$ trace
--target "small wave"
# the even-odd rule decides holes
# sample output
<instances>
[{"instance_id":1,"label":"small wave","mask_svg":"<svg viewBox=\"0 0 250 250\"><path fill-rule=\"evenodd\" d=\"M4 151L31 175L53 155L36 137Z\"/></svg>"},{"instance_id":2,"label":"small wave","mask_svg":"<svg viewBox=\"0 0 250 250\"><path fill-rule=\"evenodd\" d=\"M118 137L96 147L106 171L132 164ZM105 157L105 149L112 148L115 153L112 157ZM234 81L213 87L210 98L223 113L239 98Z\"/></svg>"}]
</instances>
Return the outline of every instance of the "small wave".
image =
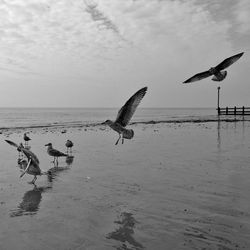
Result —
<instances>
[{"instance_id":1,"label":"small wave","mask_svg":"<svg viewBox=\"0 0 250 250\"><path fill-rule=\"evenodd\" d=\"M104 126L102 122L87 123L76 121L78 122L62 122L60 123L56 122L52 124L48 124L28 125L22 126L4 127L0 127L0 132L20 130L35 129L50 129L71 128L86 128L91 127ZM190 118L192 119L186 119L164 120L160 120L138 121L132 122L128 125L146 124L144 125L165 124L173 124L192 123L200 123L221 122L243 122L241 121L249 122L250 120L250 119L238 118L218 118L204 119L200 118L196 119Z\"/></svg>"}]
</instances>

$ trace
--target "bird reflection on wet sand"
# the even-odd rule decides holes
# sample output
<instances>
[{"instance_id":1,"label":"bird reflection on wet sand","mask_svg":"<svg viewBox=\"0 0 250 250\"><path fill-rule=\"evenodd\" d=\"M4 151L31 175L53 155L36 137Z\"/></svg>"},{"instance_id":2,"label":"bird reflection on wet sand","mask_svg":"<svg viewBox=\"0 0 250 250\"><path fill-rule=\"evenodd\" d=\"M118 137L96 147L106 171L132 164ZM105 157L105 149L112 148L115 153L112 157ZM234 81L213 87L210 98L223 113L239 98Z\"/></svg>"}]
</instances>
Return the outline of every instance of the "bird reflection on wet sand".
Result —
<instances>
[{"instance_id":1,"label":"bird reflection on wet sand","mask_svg":"<svg viewBox=\"0 0 250 250\"><path fill-rule=\"evenodd\" d=\"M65 161L67 165L67 166L71 166L73 162L74 158L74 156L70 155L71 156L67 156Z\"/></svg>"},{"instance_id":2,"label":"bird reflection on wet sand","mask_svg":"<svg viewBox=\"0 0 250 250\"><path fill-rule=\"evenodd\" d=\"M42 193L52 188L52 186L41 187L37 187L35 184L33 189L26 192L25 193L22 200L16 209L11 210L10 215L10 217L14 217L26 215L33 215L37 213L38 212L40 203L42 199Z\"/></svg>"},{"instance_id":3,"label":"bird reflection on wet sand","mask_svg":"<svg viewBox=\"0 0 250 250\"><path fill-rule=\"evenodd\" d=\"M74 158L74 156L67 156L66 159L66 164L68 165L64 166L60 166L56 165L48 170L48 171L50 174L48 176L48 181L51 182L57 177L60 172L69 170L73 162Z\"/></svg>"},{"instance_id":4,"label":"bird reflection on wet sand","mask_svg":"<svg viewBox=\"0 0 250 250\"><path fill-rule=\"evenodd\" d=\"M134 219L133 214L125 212L124 212L119 216L121 217L120 221L115 221L115 223L120 225L120 227L114 231L110 233L106 236L107 239L111 239L122 242L122 246L117 248L118 249L128 249L126 250L138 249L136 250L144 249L143 245L137 241L136 241L134 237L133 238L135 225L138 222Z\"/></svg>"}]
</instances>

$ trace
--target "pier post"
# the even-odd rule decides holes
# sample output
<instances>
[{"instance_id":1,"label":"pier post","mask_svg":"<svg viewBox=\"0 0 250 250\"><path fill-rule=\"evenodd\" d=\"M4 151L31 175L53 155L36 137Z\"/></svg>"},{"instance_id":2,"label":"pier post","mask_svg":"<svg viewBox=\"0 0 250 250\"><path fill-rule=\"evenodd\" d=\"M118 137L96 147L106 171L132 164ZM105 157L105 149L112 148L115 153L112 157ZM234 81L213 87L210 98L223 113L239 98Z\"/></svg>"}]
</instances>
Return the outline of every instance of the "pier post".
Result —
<instances>
[{"instance_id":1,"label":"pier post","mask_svg":"<svg viewBox=\"0 0 250 250\"><path fill-rule=\"evenodd\" d=\"M220 108L219 104L220 98L220 86L218 86L217 89L218 93L217 94L217 110L219 116L220 114Z\"/></svg>"},{"instance_id":2,"label":"pier post","mask_svg":"<svg viewBox=\"0 0 250 250\"><path fill-rule=\"evenodd\" d=\"M245 107L243 105L242 110L242 115L244 116Z\"/></svg>"}]
</instances>

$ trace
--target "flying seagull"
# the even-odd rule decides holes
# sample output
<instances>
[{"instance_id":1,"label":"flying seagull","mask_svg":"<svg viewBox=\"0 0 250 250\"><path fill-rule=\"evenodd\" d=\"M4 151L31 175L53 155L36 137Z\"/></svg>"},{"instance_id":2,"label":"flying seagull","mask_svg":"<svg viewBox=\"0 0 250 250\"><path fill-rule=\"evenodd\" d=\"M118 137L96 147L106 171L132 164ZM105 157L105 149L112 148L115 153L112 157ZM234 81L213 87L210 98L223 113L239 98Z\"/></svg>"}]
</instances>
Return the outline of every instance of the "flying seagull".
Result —
<instances>
[{"instance_id":1,"label":"flying seagull","mask_svg":"<svg viewBox=\"0 0 250 250\"><path fill-rule=\"evenodd\" d=\"M63 156L67 157L68 155L63 153L58 150L57 150L52 147L52 143L47 143L49 144L44 145L48 147L47 150L47 152L49 155L54 157L54 161L53 162L58 164L58 157L63 157Z\"/></svg>"},{"instance_id":2,"label":"flying seagull","mask_svg":"<svg viewBox=\"0 0 250 250\"><path fill-rule=\"evenodd\" d=\"M212 79L214 81L221 81L225 79L227 75L227 71L223 70L225 69L237 61L244 53L244 52L237 54L226 59L220 63L216 66L211 68L207 71L202 72L195 75L183 82L184 84L187 83L198 81L211 76L214 75Z\"/></svg>"},{"instance_id":3,"label":"flying seagull","mask_svg":"<svg viewBox=\"0 0 250 250\"><path fill-rule=\"evenodd\" d=\"M115 144L116 146L121 138L122 140L122 145L124 142L124 138L127 139L132 139L134 135L134 131L131 129L127 129L125 128L128 124L134 113L140 102L146 93L147 91L147 87L144 87L137 91L125 104L119 111L115 121L107 120L103 123L108 125L119 134L119 137Z\"/></svg>"},{"instance_id":4,"label":"flying seagull","mask_svg":"<svg viewBox=\"0 0 250 250\"><path fill-rule=\"evenodd\" d=\"M22 173L20 176L20 178L24 176L26 173L34 176L34 179L29 183L34 184L37 178L37 175L48 175L50 174L49 171L47 172L42 171L39 166L39 160L35 154L31 151L23 147L23 146L21 143L19 146L15 143L9 140L5 140L7 143L17 148L18 152L19 150L27 157L28 161L24 159L18 159L18 164L22 172Z\"/></svg>"}]
</instances>

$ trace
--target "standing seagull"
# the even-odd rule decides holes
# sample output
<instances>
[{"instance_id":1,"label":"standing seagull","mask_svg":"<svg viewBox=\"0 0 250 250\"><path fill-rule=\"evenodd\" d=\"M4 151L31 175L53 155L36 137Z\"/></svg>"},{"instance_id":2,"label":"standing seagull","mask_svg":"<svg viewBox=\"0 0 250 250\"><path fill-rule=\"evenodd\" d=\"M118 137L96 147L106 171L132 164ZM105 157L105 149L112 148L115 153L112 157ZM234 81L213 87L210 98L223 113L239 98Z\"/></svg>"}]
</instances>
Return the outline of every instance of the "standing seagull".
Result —
<instances>
[{"instance_id":1,"label":"standing seagull","mask_svg":"<svg viewBox=\"0 0 250 250\"><path fill-rule=\"evenodd\" d=\"M28 141L32 140L27 136L27 134L25 132L23 138L25 142L25 146L28 146Z\"/></svg>"},{"instance_id":2,"label":"standing seagull","mask_svg":"<svg viewBox=\"0 0 250 250\"><path fill-rule=\"evenodd\" d=\"M122 145L124 142L124 138L129 139L133 138L135 132L131 129L127 129L125 128L128 124L134 113L137 107L147 91L147 87L144 87L137 91L125 104L119 111L115 121L113 123L111 120L107 120L102 124L106 124L108 125L119 134L119 137L115 144L116 146L121 138L122 140Z\"/></svg>"},{"instance_id":3,"label":"standing seagull","mask_svg":"<svg viewBox=\"0 0 250 250\"><path fill-rule=\"evenodd\" d=\"M69 150L72 154L72 148L74 144L73 143L71 140L67 140L65 144L65 145L67 148L67 154L68 152Z\"/></svg>"},{"instance_id":4,"label":"standing seagull","mask_svg":"<svg viewBox=\"0 0 250 250\"><path fill-rule=\"evenodd\" d=\"M34 176L34 178L30 183L34 185L37 178L37 175L50 175L50 171L46 172L42 171L39 166L39 160L35 154L29 150L25 148L21 145L22 146L19 146L15 143L9 140L5 140L6 142L15 147L19 150L27 157L28 161L24 159L18 159L18 163L22 173L20 176L20 178L24 176L26 173Z\"/></svg>"},{"instance_id":5,"label":"standing seagull","mask_svg":"<svg viewBox=\"0 0 250 250\"><path fill-rule=\"evenodd\" d=\"M221 81L225 79L227 75L227 71L224 71L222 70L228 67L237 61L244 53L244 52L237 54L226 59L216 66L211 68L207 71L202 72L195 75L183 82L184 84L204 79L213 75L214 75L212 79L214 81Z\"/></svg>"},{"instance_id":6,"label":"standing seagull","mask_svg":"<svg viewBox=\"0 0 250 250\"><path fill-rule=\"evenodd\" d=\"M47 150L47 152L49 155L54 157L54 161L53 162L58 164L58 157L68 156L68 155L61 152L57 150L52 147L52 143L47 143L49 144L44 145L48 147Z\"/></svg>"}]
</instances>

